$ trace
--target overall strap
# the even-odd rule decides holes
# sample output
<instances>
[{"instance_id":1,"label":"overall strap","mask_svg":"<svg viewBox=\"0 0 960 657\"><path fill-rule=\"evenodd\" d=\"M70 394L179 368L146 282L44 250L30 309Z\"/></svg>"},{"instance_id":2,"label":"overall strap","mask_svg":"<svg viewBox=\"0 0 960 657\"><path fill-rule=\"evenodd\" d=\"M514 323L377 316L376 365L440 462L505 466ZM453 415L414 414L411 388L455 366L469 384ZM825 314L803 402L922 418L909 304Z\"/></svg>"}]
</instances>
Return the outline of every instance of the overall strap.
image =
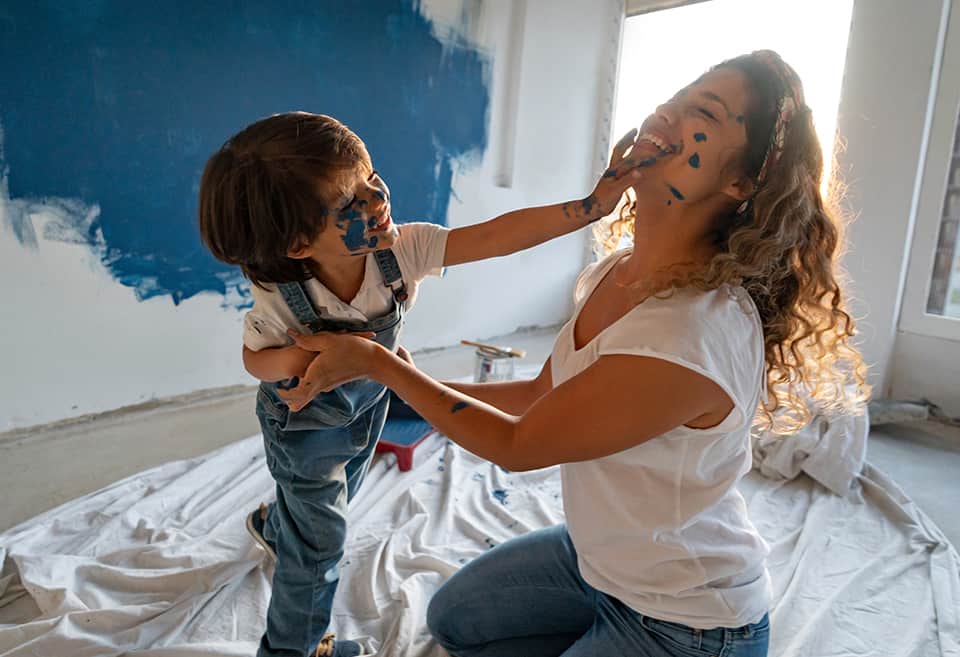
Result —
<instances>
[{"instance_id":1,"label":"overall strap","mask_svg":"<svg viewBox=\"0 0 960 657\"><path fill-rule=\"evenodd\" d=\"M278 290L289 308L294 314L298 321L305 326L310 326L320 318L309 298L303 282L294 282L278 284Z\"/></svg>"},{"instance_id":2,"label":"overall strap","mask_svg":"<svg viewBox=\"0 0 960 657\"><path fill-rule=\"evenodd\" d=\"M405 284L402 278L402 273L396 258L392 250L386 250L374 251L374 256L383 278L385 285L391 288L395 301L400 304L407 300L408 296Z\"/></svg>"}]
</instances>

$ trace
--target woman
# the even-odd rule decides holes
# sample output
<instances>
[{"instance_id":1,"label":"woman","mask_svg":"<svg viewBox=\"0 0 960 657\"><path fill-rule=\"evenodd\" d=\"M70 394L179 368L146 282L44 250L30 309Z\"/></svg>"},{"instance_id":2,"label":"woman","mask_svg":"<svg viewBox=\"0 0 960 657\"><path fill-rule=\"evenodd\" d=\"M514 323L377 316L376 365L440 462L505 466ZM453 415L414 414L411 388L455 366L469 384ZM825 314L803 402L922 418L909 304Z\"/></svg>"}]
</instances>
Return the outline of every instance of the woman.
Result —
<instances>
[{"instance_id":1,"label":"woman","mask_svg":"<svg viewBox=\"0 0 960 657\"><path fill-rule=\"evenodd\" d=\"M764 564L768 548L751 523L736 484L751 466L750 428L757 423L783 430L804 423L808 398L823 406L851 404L866 394L863 361L849 342L853 329L835 273L841 230L821 196L822 156L799 79L775 52L761 51L724 62L682 90L643 123L628 155L634 161L658 157L634 186L629 201L609 226L607 247L615 247L624 233L632 234L633 244L588 267L577 282L575 315L561 330L549 360L536 380L489 384L440 384L377 344L354 336L326 334L296 338L301 346L318 352L301 389L289 395L294 408L304 395L365 375L393 389L444 434L476 454L514 471L561 464L566 525L531 533L497 547L464 567L434 597L427 617L430 629L445 648L459 657L629 655L766 655L768 639L769 578Z\"/></svg>"}]
</instances>

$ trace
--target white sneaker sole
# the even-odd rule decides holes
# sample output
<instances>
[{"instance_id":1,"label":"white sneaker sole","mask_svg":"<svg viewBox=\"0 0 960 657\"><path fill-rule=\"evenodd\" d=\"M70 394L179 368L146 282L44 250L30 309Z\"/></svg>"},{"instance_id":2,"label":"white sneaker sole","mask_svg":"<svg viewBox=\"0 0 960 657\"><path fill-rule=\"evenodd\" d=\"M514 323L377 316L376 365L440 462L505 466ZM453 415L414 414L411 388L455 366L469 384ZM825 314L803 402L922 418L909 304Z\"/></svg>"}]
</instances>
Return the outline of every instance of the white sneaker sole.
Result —
<instances>
[{"instance_id":1,"label":"white sneaker sole","mask_svg":"<svg viewBox=\"0 0 960 657\"><path fill-rule=\"evenodd\" d=\"M271 560L271 561L275 563L277 559L276 554L271 546L266 541L258 531L254 528L252 520L252 514L247 515L245 523L248 532L255 542L263 548ZM253 513L257 513L260 511L255 511Z\"/></svg>"}]
</instances>

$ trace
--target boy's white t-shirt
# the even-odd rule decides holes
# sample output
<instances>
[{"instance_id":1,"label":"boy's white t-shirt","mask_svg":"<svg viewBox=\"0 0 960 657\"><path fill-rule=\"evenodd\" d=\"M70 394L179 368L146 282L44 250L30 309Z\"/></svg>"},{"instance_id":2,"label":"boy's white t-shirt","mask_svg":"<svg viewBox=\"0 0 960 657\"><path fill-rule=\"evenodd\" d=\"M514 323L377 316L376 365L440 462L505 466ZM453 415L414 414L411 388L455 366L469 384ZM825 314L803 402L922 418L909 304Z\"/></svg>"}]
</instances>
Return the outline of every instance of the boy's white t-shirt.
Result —
<instances>
[{"instance_id":1,"label":"boy's white t-shirt","mask_svg":"<svg viewBox=\"0 0 960 657\"><path fill-rule=\"evenodd\" d=\"M746 504L735 485L751 468L750 426L765 388L764 341L758 311L744 288L726 286L707 292L685 289L666 299L647 298L578 351L574 348L574 324L588 296L625 251L619 251L586 269L578 279L575 293L576 311L557 336L551 359L553 386L558 386L607 354L629 354L662 359L686 367L718 383L734 403L734 410L718 425L705 431L682 426L626 450L605 457L561 465L564 504L569 532L576 548L582 577L593 587L619 599L643 615L702 629L740 626L761 620L771 602L771 586L764 559L770 550L749 519Z\"/></svg>"},{"instance_id":2,"label":"boy's white t-shirt","mask_svg":"<svg viewBox=\"0 0 960 657\"><path fill-rule=\"evenodd\" d=\"M408 310L414 305L420 281L430 275L442 275L448 228L423 221L399 226L399 236L391 249L396 257L408 294L403 309ZM315 309L323 308L329 317L363 320L374 319L389 312L393 303L393 292L385 285L374 255L366 254L364 279L357 294L349 303L345 303L314 278L305 281L304 286ZM275 284L265 284L265 290L256 285L251 286L254 303L253 307L244 317L243 345L254 351L266 348L286 346L293 343L286 332L290 328L302 333L310 332L297 319L284 300Z\"/></svg>"}]
</instances>

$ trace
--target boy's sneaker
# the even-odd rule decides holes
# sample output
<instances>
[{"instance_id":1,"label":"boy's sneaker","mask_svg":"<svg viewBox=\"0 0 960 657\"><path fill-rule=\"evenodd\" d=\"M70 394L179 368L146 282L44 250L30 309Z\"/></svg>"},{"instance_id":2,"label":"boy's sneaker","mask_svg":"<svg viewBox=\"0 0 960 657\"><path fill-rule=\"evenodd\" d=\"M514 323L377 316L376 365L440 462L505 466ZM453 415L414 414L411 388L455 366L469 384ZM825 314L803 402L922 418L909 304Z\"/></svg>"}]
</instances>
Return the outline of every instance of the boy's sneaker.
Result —
<instances>
[{"instance_id":1,"label":"boy's sneaker","mask_svg":"<svg viewBox=\"0 0 960 657\"><path fill-rule=\"evenodd\" d=\"M263 536L263 531L268 508L265 504L261 503L259 508L249 514L246 520L246 528L253 539L265 550L272 561L276 562L277 557L273 548Z\"/></svg>"},{"instance_id":2,"label":"boy's sneaker","mask_svg":"<svg viewBox=\"0 0 960 657\"><path fill-rule=\"evenodd\" d=\"M331 633L325 635L318 645L314 653L313 657L359 657L362 653L362 649L360 645L354 641L346 640L335 641L335 634Z\"/></svg>"}]
</instances>

